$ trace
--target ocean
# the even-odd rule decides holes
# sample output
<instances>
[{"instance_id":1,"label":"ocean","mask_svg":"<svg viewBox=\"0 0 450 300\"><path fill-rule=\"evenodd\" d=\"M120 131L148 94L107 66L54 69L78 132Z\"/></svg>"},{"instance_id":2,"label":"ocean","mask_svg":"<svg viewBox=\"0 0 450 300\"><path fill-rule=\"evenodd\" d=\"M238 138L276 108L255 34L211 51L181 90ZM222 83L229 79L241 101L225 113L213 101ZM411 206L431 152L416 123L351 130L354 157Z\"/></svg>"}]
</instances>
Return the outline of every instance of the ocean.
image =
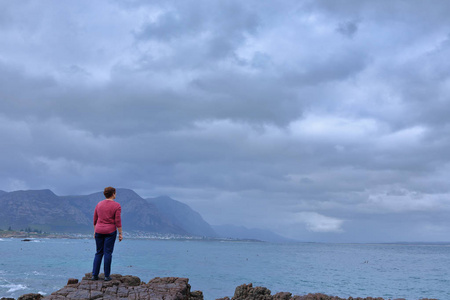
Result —
<instances>
[{"instance_id":1,"label":"ocean","mask_svg":"<svg viewBox=\"0 0 450 300\"><path fill-rule=\"evenodd\" d=\"M235 289L238 285L251 283L255 286L265 286L274 293L284 291L300 295L311 293L322 293L343 297L372 297L418 299L427 297L445 300L450 299L450 244L431 245L419 244L348 244L302 243L279 244L258 242L124 239L121 243L116 242L113 258L112 273L137 276L146 282L155 277L188 277L192 290L202 290L206 300L214 299L227 296L232 297ZM0 242L0 297L12 297L17 298L24 293L40 293L46 295L63 287L69 278L81 279L85 273L91 272L95 246L94 239L35 239L30 242L24 242L19 239L3 238Z\"/></svg>"}]
</instances>

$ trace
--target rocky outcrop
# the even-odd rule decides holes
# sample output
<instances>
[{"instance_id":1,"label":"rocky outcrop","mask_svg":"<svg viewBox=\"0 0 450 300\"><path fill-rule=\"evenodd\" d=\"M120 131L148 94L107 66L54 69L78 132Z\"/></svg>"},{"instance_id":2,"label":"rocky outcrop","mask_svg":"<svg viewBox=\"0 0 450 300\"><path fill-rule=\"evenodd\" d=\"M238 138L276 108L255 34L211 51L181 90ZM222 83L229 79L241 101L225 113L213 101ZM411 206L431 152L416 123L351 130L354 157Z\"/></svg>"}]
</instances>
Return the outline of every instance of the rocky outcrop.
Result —
<instances>
[{"instance_id":1,"label":"rocky outcrop","mask_svg":"<svg viewBox=\"0 0 450 300\"><path fill-rule=\"evenodd\" d=\"M128 275L124 276L117 274L111 274L112 281L104 281L101 275L100 280L94 281L90 280L92 273L87 273L79 283L77 279L69 279L68 284L63 288L41 299L43 300L84 299L137 299L172 300L203 300L203 294L199 291L191 292L187 278L168 277L164 278L155 278L146 283L142 282L139 277Z\"/></svg>"},{"instance_id":2,"label":"rocky outcrop","mask_svg":"<svg viewBox=\"0 0 450 300\"><path fill-rule=\"evenodd\" d=\"M295 295L295 296L288 292L281 292L271 296L271 291L264 287L255 287L251 284L244 284L236 288L234 296L230 299L229 297L220 298L215 300L386 300L383 298L374 298L370 297L364 298L355 298L351 297L347 299L334 296L331 296L319 293L314 294L310 294L302 296ZM438 300L436 299L420 299L423 300ZM404 299L392 299L395 300L406 300Z\"/></svg>"},{"instance_id":3,"label":"rocky outcrop","mask_svg":"<svg viewBox=\"0 0 450 300\"><path fill-rule=\"evenodd\" d=\"M147 283L142 282L139 277L128 275L124 276L117 274L111 275L112 281L103 281L104 277L100 274L100 280L94 281L90 281L91 273L87 273L80 282L76 279L71 278L65 287L45 297L39 294L27 294L18 298L18 300L65 300L76 299L81 300L96 299L100 300L119 299L123 300L128 299L157 300L203 300L203 293L200 291L190 291L190 286L187 278L169 277L161 278L157 277L151 280ZM281 292L271 295L271 291L264 287L254 287L251 283L241 285L236 288L234 296L230 299L229 297L220 298L215 300L386 300L382 298L374 298L370 297L364 298L342 298L335 296L331 296L319 293L300 296L292 294L288 292ZM15 300L12 298L0 298L0 300ZM420 298L423 300L438 300L436 299ZM391 300L406 300L401 298Z\"/></svg>"}]
</instances>

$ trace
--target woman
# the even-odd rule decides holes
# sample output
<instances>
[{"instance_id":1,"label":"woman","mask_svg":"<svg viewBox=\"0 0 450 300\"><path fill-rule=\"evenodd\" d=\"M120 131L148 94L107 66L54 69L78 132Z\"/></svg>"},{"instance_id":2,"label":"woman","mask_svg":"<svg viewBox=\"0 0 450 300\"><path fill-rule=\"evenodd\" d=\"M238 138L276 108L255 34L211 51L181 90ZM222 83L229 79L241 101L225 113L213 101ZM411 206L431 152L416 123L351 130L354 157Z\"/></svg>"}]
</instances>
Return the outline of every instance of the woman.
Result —
<instances>
[{"instance_id":1,"label":"woman","mask_svg":"<svg viewBox=\"0 0 450 300\"><path fill-rule=\"evenodd\" d=\"M121 205L113 200L116 198L116 190L112 187L106 187L104 190L104 195L106 199L99 202L96 207L94 213L94 235L96 242L96 252L93 264L92 276L91 280L98 280L98 277L103 256L104 256L104 269L105 281L111 281L110 274L111 270L112 254L117 234L116 227L119 232L119 243L123 238L122 234L121 213Z\"/></svg>"}]
</instances>

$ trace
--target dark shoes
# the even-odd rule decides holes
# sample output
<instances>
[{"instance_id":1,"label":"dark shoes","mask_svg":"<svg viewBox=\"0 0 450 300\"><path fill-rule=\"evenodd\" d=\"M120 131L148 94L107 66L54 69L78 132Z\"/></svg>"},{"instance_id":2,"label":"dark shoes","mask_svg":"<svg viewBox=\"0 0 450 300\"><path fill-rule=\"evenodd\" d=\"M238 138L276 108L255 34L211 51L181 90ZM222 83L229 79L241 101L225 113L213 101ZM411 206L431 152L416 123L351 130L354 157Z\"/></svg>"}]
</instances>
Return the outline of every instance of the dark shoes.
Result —
<instances>
[{"instance_id":1,"label":"dark shoes","mask_svg":"<svg viewBox=\"0 0 450 300\"><path fill-rule=\"evenodd\" d=\"M92 276L90 279L90 280L95 281L99 280L99 276ZM104 278L104 281L111 281L112 279L112 278L108 276Z\"/></svg>"}]
</instances>

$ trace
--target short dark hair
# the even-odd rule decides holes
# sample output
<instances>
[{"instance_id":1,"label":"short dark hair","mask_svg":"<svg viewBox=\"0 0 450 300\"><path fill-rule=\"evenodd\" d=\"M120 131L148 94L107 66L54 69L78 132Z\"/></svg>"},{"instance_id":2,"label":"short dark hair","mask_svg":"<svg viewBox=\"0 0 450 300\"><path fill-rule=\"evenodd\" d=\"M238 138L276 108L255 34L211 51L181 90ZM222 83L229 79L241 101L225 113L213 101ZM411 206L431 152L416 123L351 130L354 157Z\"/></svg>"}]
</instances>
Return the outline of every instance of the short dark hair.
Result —
<instances>
[{"instance_id":1,"label":"short dark hair","mask_svg":"<svg viewBox=\"0 0 450 300\"><path fill-rule=\"evenodd\" d=\"M104 189L104 193L103 193L106 198L110 198L116 193L116 189L112 187L107 187Z\"/></svg>"}]
</instances>

